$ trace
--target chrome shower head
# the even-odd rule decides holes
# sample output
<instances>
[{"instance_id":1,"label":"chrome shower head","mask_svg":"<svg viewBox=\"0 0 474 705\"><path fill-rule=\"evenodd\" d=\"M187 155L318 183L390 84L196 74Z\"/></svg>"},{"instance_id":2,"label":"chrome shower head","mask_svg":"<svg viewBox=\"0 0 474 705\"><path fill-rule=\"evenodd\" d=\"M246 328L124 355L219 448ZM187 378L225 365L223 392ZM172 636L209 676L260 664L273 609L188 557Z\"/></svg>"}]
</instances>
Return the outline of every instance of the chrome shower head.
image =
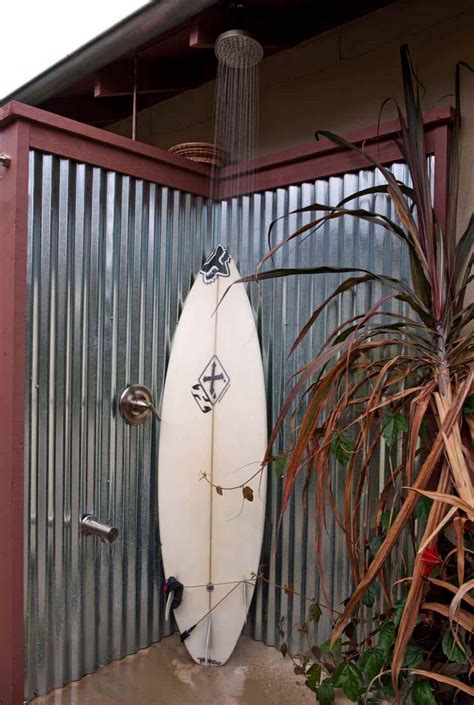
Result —
<instances>
[{"instance_id":1,"label":"chrome shower head","mask_svg":"<svg viewBox=\"0 0 474 705\"><path fill-rule=\"evenodd\" d=\"M219 35L215 43L215 53L219 61L231 68L237 68L241 69L253 67L261 61L264 53L263 48L259 42L249 35L245 30L233 30L227 31Z\"/></svg>"}]
</instances>

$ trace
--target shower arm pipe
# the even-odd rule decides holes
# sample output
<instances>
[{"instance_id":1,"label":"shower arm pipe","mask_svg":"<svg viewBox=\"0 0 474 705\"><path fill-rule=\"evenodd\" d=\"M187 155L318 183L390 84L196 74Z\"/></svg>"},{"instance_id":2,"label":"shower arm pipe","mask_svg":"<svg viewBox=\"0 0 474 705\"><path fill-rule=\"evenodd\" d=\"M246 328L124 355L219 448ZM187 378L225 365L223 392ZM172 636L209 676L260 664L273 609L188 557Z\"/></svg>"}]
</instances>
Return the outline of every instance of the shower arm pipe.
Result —
<instances>
[{"instance_id":1,"label":"shower arm pipe","mask_svg":"<svg viewBox=\"0 0 474 705\"><path fill-rule=\"evenodd\" d=\"M135 55L134 60L134 80L133 89L132 112L132 140L135 141L136 140L137 120L137 107L138 85L138 67L139 59L137 55Z\"/></svg>"},{"instance_id":2,"label":"shower arm pipe","mask_svg":"<svg viewBox=\"0 0 474 705\"><path fill-rule=\"evenodd\" d=\"M33 105L38 105L88 75L100 69L121 57L156 39L216 4L216 0L160 0L140 9L81 47L33 79L0 100L0 106L13 100Z\"/></svg>"}]
</instances>

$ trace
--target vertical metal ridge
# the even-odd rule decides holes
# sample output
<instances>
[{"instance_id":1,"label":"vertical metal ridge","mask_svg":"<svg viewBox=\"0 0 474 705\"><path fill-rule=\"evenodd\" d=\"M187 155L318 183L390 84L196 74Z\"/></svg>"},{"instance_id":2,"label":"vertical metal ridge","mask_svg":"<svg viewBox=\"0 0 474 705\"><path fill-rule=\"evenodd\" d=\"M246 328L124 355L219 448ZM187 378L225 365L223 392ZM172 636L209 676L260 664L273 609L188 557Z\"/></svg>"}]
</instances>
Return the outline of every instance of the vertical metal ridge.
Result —
<instances>
[{"instance_id":1,"label":"vertical metal ridge","mask_svg":"<svg viewBox=\"0 0 474 705\"><path fill-rule=\"evenodd\" d=\"M355 191L381 182L375 170L369 170L217 203L130 177L32 151L30 158L28 277L26 448L25 569L26 698L47 692L156 641L174 628L164 621L156 491L159 426L152 422L136 430L125 426L117 413L117 398L131 381L146 384L160 402L173 333L190 287L205 255L218 241L228 246L243 275L252 273L267 250L269 224L280 218L272 230L273 245L310 220L312 213L283 216L302 205L337 202ZM266 579L258 584L245 631L270 645L280 644L280 619L285 616L288 628L305 620L310 598L323 599L314 553L314 483L310 486L308 515L303 513L300 497L304 477L299 478L277 537L275 533L283 484L270 467L261 570ZM265 367L270 428L288 391L287 380L322 344L328 333L347 315L366 310L381 290L369 284L334 301L294 354L287 357L297 331L341 279L335 275L274 280L248 288L256 317ZM331 222L303 241L278 250L274 258L275 266L299 266L306 263L366 267L408 279L407 249L367 222ZM329 534L323 538L326 554L328 589L336 609L351 587L340 535L329 521ZM89 511L119 529L119 538L110 547L79 534L80 519ZM367 196L358 204L395 218L391 204L385 196ZM324 615L313 636L324 639L331 625ZM407 168L399 164L392 167L398 179L408 181ZM302 634L293 628L290 646L300 649ZM342 475L334 466L335 494L342 492ZM291 440L288 427L279 441L281 450Z\"/></svg>"}]
</instances>

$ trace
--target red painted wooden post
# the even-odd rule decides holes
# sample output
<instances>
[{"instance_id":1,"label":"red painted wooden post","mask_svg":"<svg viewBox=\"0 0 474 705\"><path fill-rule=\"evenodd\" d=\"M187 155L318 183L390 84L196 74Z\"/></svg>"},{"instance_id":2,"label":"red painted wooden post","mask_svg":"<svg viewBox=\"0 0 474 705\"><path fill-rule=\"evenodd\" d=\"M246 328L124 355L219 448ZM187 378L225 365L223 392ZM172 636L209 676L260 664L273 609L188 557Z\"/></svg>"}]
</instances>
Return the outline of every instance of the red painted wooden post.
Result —
<instances>
[{"instance_id":1,"label":"red painted wooden post","mask_svg":"<svg viewBox=\"0 0 474 705\"><path fill-rule=\"evenodd\" d=\"M27 243L29 126L17 121L0 132L0 153L11 155L11 165L7 168L0 167L0 430L0 702L4 705L20 705L23 701L24 669L23 598L24 451L25 323L26 301L26 253Z\"/></svg>"}]
</instances>

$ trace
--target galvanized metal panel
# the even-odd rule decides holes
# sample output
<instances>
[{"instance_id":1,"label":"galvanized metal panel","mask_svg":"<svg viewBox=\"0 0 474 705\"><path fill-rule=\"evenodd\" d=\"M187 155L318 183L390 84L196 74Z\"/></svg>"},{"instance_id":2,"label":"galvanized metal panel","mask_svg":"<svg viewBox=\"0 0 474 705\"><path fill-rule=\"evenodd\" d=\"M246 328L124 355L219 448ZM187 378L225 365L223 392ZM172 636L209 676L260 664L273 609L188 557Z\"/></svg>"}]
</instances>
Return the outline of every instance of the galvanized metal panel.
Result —
<instances>
[{"instance_id":1,"label":"galvanized metal panel","mask_svg":"<svg viewBox=\"0 0 474 705\"><path fill-rule=\"evenodd\" d=\"M228 245L243 275L251 273L267 249L267 231L272 220L311 202L334 203L358 189L376 184L380 178L371 170L236 199L212 206L201 198L64 159L31 152L30 179L28 279L26 453L25 570L26 671L25 698L44 693L161 639L173 629L163 621L162 575L156 506L158 424L152 422L138 428L126 427L117 413L117 399L129 382L148 385L159 402L173 333L187 294L204 257L217 241ZM267 282L249 289L258 322L267 379L270 420L275 420L289 377L345 315L364 310L380 291L373 285L334 300L321 324L315 327L295 355L286 357L297 330L340 280L336 275ZM279 619L285 615L288 624L304 621L308 598L319 597L320 588L313 547L314 526L311 514L305 515L297 494L292 498L278 537L274 538L282 484L270 471L262 570L267 580L260 583L249 616L247 632L268 644L279 644ZM301 243L280 249L275 258L277 266L295 266L308 262L372 268L406 279L409 266L404 248L368 223L333 221ZM340 535L330 523L325 545L332 600L336 606L349 592L349 577ZM88 512L119 528L119 538L110 546L79 534L80 519ZM283 217L272 230L273 243L310 219L310 214ZM385 196L376 196L378 211L394 216ZM408 179L404 165L393 166L399 179ZM321 639L330 627L325 617L319 625ZM335 472L335 492L341 492L343 478ZM294 595L288 595L274 584L293 586ZM367 197L360 205L373 207L375 197ZM299 632L293 630L293 647L298 647Z\"/></svg>"}]
</instances>

